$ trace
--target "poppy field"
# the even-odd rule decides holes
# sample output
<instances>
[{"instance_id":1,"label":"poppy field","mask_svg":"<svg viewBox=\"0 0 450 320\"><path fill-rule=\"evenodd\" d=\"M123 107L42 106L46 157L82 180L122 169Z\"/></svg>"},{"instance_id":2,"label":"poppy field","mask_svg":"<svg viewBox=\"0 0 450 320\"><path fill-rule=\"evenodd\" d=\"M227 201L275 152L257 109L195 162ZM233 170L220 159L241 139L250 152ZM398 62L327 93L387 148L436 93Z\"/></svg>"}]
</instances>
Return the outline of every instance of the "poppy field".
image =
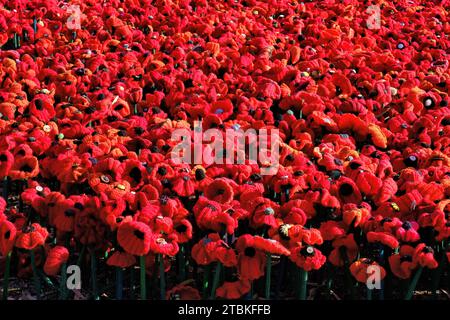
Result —
<instances>
[{"instance_id":1,"label":"poppy field","mask_svg":"<svg viewBox=\"0 0 450 320\"><path fill-rule=\"evenodd\" d=\"M450 0L367 1L345 0L304 1L288 0L73 0L0 0L0 279L2 300L219 300L223 299L276 300L450 300L450 111L449 105ZM221 148L196 139L197 123L201 123L201 130L225 133L246 132L243 149L230 137L215 137ZM180 137L189 142L183 162L177 157L179 143L174 134L183 130ZM190 151L199 148L202 158L196 162ZM250 156L252 145L259 152L257 161ZM269 174L261 169L276 168Z\"/></svg>"}]
</instances>

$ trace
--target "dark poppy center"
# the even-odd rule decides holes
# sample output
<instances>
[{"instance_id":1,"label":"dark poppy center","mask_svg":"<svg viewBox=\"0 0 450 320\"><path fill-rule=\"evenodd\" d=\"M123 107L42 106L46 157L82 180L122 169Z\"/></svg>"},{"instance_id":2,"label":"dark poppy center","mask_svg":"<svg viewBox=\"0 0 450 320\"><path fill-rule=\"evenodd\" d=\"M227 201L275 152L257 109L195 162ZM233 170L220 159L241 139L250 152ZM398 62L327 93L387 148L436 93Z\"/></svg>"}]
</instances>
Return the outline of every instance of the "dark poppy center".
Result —
<instances>
[{"instance_id":1,"label":"dark poppy center","mask_svg":"<svg viewBox=\"0 0 450 320\"><path fill-rule=\"evenodd\" d=\"M400 262L412 262L413 258L412 260L412 256L406 255L400 257Z\"/></svg>"},{"instance_id":2,"label":"dark poppy center","mask_svg":"<svg viewBox=\"0 0 450 320\"><path fill-rule=\"evenodd\" d=\"M206 175L205 176L205 171L201 169L196 169L195 173L195 177L197 181L200 181L204 179Z\"/></svg>"},{"instance_id":3,"label":"dark poppy center","mask_svg":"<svg viewBox=\"0 0 450 320\"><path fill-rule=\"evenodd\" d=\"M35 102L36 109L39 110L43 110L43 101L41 99L37 99Z\"/></svg>"},{"instance_id":4,"label":"dark poppy center","mask_svg":"<svg viewBox=\"0 0 450 320\"><path fill-rule=\"evenodd\" d=\"M0 157L0 161L2 162L7 161L7 156L5 154L1 154Z\"/></svg>"},{"instance_id":5,"label":"dark poppy center","mask_svg":"<svg viewBox=\"0 0 450 320\"><path fill-rule=\"evenodd\" d=\"M348 183L344 183L340 186L339 191L339 193L343 196L348 196L352 194L353 192L353 186Z\"/></svg>"},{"instance_id":6,"label":"dark poppy center","mask_svg":"<svg viewBox=\"0 0 450 320\"><path fill-rule=\"evenodd\" d=\"M8 230L9 231L5 232L4 237L4 239L9 239L11 235L11 232Z\"/></svg>"},{"instance_id":7,"label":"dark poppy center","mask_svg":"<svg viewBox=\"0 0 450 320\"><path fill-rule=\"evenodd\" d=\"M33 171L33 168L27 164L26 164L21 167L21 171L29 173Z\"/></svg>"},{"instance_id":8,"label":"dark poppy center","mask_svg":"<svg viewBox=\"0 0 450 320\"><path fill-rule=\"evenodd\" d=\"M412 226L410 222L407 221L403 223L402 226L403 229L408 230L412 228Z\"/></svg>"},{"instance_id":9,"label":"dark poppy center","mask_svg":"<svg viewBox=\"0 0 450 320\"><path fill-rule=\"evenodd\" d=\"M157 171L158 174L162 176L166 175L167 173L167 168L163 167L159 167Z\"/></svg>"},{"instance_id":10,"label":"dark poppy center","mask_svg":"<svg viewBox=\"0 0 450 320\"><path fill-rule=\"evenodd\" d=\"M138 183L140 182L142 178L142 174L138 167L135 167L130 171L129 175L134 181Z\"/></svg>"},{"instance_id":11,"label":"dark poppy center","mask_svg":"<svg viewBox=\"0 0 450 320\"><path fill-rule=\"evenodd\" d=\"M135 230L134 233L134 234L138 239L143 240L145 235L144 232L143 232L139 230Z\"/></svg>"},{"instance_id":12,"label":"dark poppy center","mask_svg":"<svg viewBox=\"0 0 450 320\"><path fill-rule=\"evenodd\" d=\"M434 251L431 247L427 246L423 248L422 252L425 253L433 253Z\"/></svg>"},{"instance_id":13,"label":"dark poppy center","mask_svg":"<svg viewBox=\"0 0 450 320\"><path fill-rule=\"evenodd\" d=\"M75 211L71 209L66 209L64 213L66 217L73 217L75 215Z\"/></svg>"},{"instance_id":14,"label":"dark poppy center","mask_svg":"<svg viewBox=\"0 0 450 320\"><path fill-rule=\"evenodd\" d=\"M256 250L252 247L248 247L244 250L244 254L249 257L254 257L256 254Z\"/></svg>"},{"instance_id":15,"label":"dark poppy center","mask_svg":"<svg viewBox=\"0 0 450 320\"><path fill-rule=\"evenodd\" d=\"M360 163L356 162L351 162L350 165L349 165L352 170L354 170L358 169L361 165Z\"/></svg>"},{"instance_id":16,"label":"dark poppy center","mask_svg":"<svg viewBox=\"0 0 450 320\"><path fill-rule=\"evenodd\" d=\"M225 192L225 190L223 189L218 189L216 192L217 195L223 195Z\"/></svg>"},{"instance_id":17,"label":"dark poppy center","mask_svg":"<svg viewBox=\"0 0 450 320\"><path fill-rule=\"evenodd\" d=\"M175 228L177 232L182 233L183 233L187 231L187 226L183 224L180 225Z\"/></svg>"}]
</instances>

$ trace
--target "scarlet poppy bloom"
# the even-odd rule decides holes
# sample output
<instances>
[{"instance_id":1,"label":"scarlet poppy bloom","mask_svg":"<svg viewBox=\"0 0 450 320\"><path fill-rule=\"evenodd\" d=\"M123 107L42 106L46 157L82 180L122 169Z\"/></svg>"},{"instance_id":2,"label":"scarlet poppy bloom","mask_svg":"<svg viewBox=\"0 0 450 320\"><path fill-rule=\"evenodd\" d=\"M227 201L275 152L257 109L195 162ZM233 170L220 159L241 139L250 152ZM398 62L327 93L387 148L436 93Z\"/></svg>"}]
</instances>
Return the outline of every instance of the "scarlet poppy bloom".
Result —
<instances>
[{"instance_id":1,"label":"scarlet poppy bloom","mask_svg":"<svg viewBox=\"0 0 450 320\"><path fill-rule=\"evenodd\" d=\"M24 180L32 178L39 174L39 164L37 158L33 156L23 156L25 157L16 158L12 167L10 170L9 175L13 180Z\"/></svg>"},{"instance_id":2,"label":"scarlet poppy bloom","mask_svg":"<svg viewBox=\"0 0 450 320\"><path fill-rule=\"evenodd\" d=\"M175 256L179 249L177 241L177 236L174 234L170 234L166 235L162 234L152 233L150 237L150 249L153 253L171 256Z\"/></svg>"},{"instance_id":3,"label":"scarlet poppy bloom","mask_svg":"<svg viewBox=\"0 0 450 320\"><path fill-rule=\"evenodd\" d=\"M251 280L255 280L259 278L264 275L265 270L266 256L262 250L255 248L254 237L247 234L238 238L236 244L236 248L239 253L238 256L238 271L240 278L245 279Z\"/></svg>"},{"instance_id":4,"label":"scarlet poppy bloom","mask_svg":"<svg viewBox=\"0 0 450 320\"><path fill-rule=\"evenodd\" d=\"M147 254L150 250L152 233L150 228L146 224L139 222L125 222L118 227L117 234L117 239L120 246L127 252L133 255L143 256Z\"/></svg>"},{"instance_id":5,"label":"scarlet poppy bloom","mask_svg":"<svg viewBox=\"0 0 450 320\"><path fill-rule=\"evenodd\" d=\"M434 255L434 251L431 247L427 246L424 243L418 244L414 250L413 257L413 262L423 267L426 267L430 269L434 269L438 267L438 262L435 260Z\"/></svg>"},{"instance_id":6,"label":"scarlet poppy bloom","mask_svg":"<svg viewBox=\"0 0 450 320\"><path fill-rule=\"evenodd\" d=\"M251 284L250 280L246 279L241 279L236 281L228 282L224 282L216 291L216 296L221 298L230 299L239 299L245 294L249 292L251 288Z\"/></svg>"},{"instance_id":7,"label":"scarlet poppy bloom","mask_svg":"<svg viewBox=\"0 0 450 320\"><path fill-rule=\"evenodd\" d=\"M370 242L376 242L381 243L393 249L397 248L399 246L399 242L398 241L395 237L390 234L386 232L368 232L367 235L367 240Z\"/></svg>"},{"instance_id":8,"label":"scarlet poppy bloom","mask_svg":"<svg viewBox=\"0 0 450 320\"><path fill-rule=\"evenodd\" d=\"M180 284L167 291L166 295L166 299L169 300L201 300L201 298L200 294L198 290L190 286L182 284Z\"/></svg>"},{"instance_id":9,"label":"scarlet poppy bloom","mask_svg":"<svg viewBox=\"0 0 450 320\"><path fill-rule=\"evenodd\" d=\"M406 279L410 278L412 272L417 266L417 262L413 261L414 248L408 245L401 246L398 254L391 255L388 259L389 259L389 263L391 270L397 278Z\"/></svg>"},{"instance_id":10,"label":"scarlet poppy bloom","mask_svg":"<svg viewBox=\"0 0 450 320\"><path fill-rule=\"evenodd\" d=\"M220 245L222 241L217 233L211 233L206 237L202 239L198 242L192 247L191 254L194 260L200 265L206 265L211 263L216 260L216 248Z\"/></svg>"},{"instance_id":11,"label":"scarlet poppy bloom","mask_svg":"<svg viewBox=\"0 0 450 320\"><path fill-rule=\"evenodd\" d=\"M291 249L291 255L289 256L290 260L294 262L297 266L307 271L316 270L320 269L325 262L326 258L319 250L309 245L303 246L297 246Z\"/></svg>"},{"instance_id":12,"label":"scarlet poppy bloom","mask_svg":"<svg viewBox=\"0 0 450 320\"><path fill-rule=\"evenodd\" d=\"M20 230L17 232L17 236L15 244L16 247L28 250L32 250L39 246L44 245L45 242L48 236L48 232L47 229L41 226L37 223L33 223L28 227L25 228L25 230Z\"/></svg>"},{"instance_id":13,"label":"scarlet poppy bloom","mask_svg":"<svg viewBox=\"0 0 450 320\"><path fill-rule=\"evenodd\" d=\"M122 268L127 268L136 264L136 260L135 256L129 253L121 251L122 250L117 250L111 255L110 255L107 261L107 265Z\"/></svg>"},{"instance_id":14,"label":"scarlet poppy bloom","mask_svg":"<svg viewBox=\"0 0 450 320\"><path fill-rule=\"evenodd\" d=\"M328 258L333 265L341 267L344 266L346 260L349 262L353 262L356 258L359 251L358 245L354 239L353 233L348 235L337 239L333 241L332 245L334 249L331 252Z\"/></svg>"},{"instance_id":15,"label":"scarlet poppy bloom","mask_svg":"<svg viewBox=\"0 0 450 320\"><path fill-rule=\"evenodd\" d=\"M367 283L367 280L369 276L371 276L372 272L368 272L368 268L371 266L375 266L379 268L380 272L380 280L384 279L386 275L386 273L385 269L374 261L371 260L367 258L363 258L356 261L350 265L350 271L353 276L359 282L363 283Z\"/></svg>"},{"instance_id":16,"label":"scarlet poppy bloom","mask_svg":"<svg viewBox=\"0 0 450 320\"><path fill-rule=\"evenodd\" d=\"M0 178L2 179L8 175L13 165L14 161L14 157L12 153L6 150L0 153Z\"/></svg>"},{"instance_id":17,"label":"scarlet poppy bloom","mask_svg":"<svg viewBox=\"0 0 450 320\"><path fill-rule=\"evenodd\" d=\"M232 201L234 194L232 187L225 179L216 179L208 185L205 191L205 196L209 199L218 202L222 204L228 203Z\"/></svg>"},{"instance_id":18,"label":"scarlet poppy bloom","mask_svg":"<svg viewBox=\"0 0 450 320\"><path fill-rule=\"evenodd\" d=\"M9 221L7 220L1 220L0 218L0 253L5 257L9 254L14 246L16 238L17 231L15 225Z\"/></svg>"},{"instance_id":19,"label":"scarlet poppy bloom","mask_svg":"<svg viewBox=\"0 0 450 320\"><path fill-rule=\"evenodd\" d=\"M50 249L47 255L47 257L43 268L45 273L50 276L54 276L60 273L61 271L61 267L67 261L69 257L69 253L68 249L62 246L54 246L56 247ZM61 272L65 272L65 270L64 270Z\"/></svg>"},{"instance_id":20,"label":"scarlet poppy bloom","mask_svg":"<svg viewBox=\"0 0 450 320\"><path fill-rule=\"evenodd\" d=\"M395 231L395 234L398 239L403 242L409 242L413 243L418 241L420 240L420 236L418 232L417 231L419 227L419 226L416 222L412 222L407 221L403 222L402 226Z\"/></svg>"}]
</instances>

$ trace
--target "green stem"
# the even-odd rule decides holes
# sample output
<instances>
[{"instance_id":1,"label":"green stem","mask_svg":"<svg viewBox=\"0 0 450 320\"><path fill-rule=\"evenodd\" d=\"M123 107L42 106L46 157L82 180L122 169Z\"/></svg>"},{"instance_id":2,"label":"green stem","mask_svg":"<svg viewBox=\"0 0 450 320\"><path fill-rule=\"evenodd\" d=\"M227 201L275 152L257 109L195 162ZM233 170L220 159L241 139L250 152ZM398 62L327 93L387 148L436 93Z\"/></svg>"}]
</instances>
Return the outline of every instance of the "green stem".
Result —
<instances>
[{"instance_id":1,"label":"green stem","mask_svg":"<svg viewBox=\"0 0 450 320\"><path fill-rule=\"evenodd\" d=\"M270 299L271 280L272 259L272 255L270 253L266 253L266 274L265 291L265 295L266 299Z\"/></svg>"},{"instance_id":2,"label":"green stem","mask_svg":"<svg viewBox=\"0 0 450 320\"><path fill-rule=\"evenodd\" d=\"M140 256L140 288L141 300L146 300L146 271L145 256Z\"/></svg>"},{"instance_id":3,"label":"green stem","mask_svg":"<svg viewBox=\"0 0 450 320\"><path fill-rule=\"evenodd\" d=\"M10 251L7 255L6 257L4 277L3 286L3 300L7 300L8 296L8 289L10 272L10 268L12 251Z\"/></svg>"},{"instance_id":4,"label":"green stem","mask_svg":"<svg viewBox=\"0 0 450 320\"><path fill-rule=\"evenodd\" d=\"M39 276L37 270L35 258L35 254L33 250L30 250L30 256L33 273L34 284L38 300L40 299L41 293L41 284L39 278Z\"/></svg>"},{"instance_id":5,"label":"green stem","mask_svg":"<svg viewBox=\"0 0 450 320\"><path fill-rule=\"evenodd\" d=\"M99 300L97 284L97 264L95 251L93 248L91 251L91 275L92 287L92 291L93 299L95 300Z\"/></svg>"},{"instance_id":6,"label":"green stem","mask_svg":"<svg viewBox=\"0 0 450 320\"><path fill-rule=\"evenodd\" d=\"M372 300L372 294L373 290L368 288L367 289L367 300Z\"/></svg>"},{"instance_id":7,"label":"green stem","mask_svg":"<svg viewBox=\"0 0 450 320\"><path fill-rule=\"evenodd\" d=\"M165 300L166 298L166 287L165 274L164 259L162 254L160 254L159 257L159 266L160 284L160 298L161 300Z\"/></svg>"},{"instance_id":8,"label":"green stem","mask_svg":"<svg viewBox=\"0 0 450 320\"><path fill-rule=\"evenodd\" d=\"M116 267L116 299L118 300L122 300L123 294L123 269L120 267Z\"/></svg>"},{"instance_id":9,"label":"green stem","mask_svg":"<svg viewBox=\"0 0 450 320\"><path fill-rule=\"evenodd\" d=\"M179 277L181 282L185 280L186 276L186 266L185 259L184 246L182 245L180 245L180 249L178 253L178 257L179 273Z\"/></svg>"},{"instance_id":10,"label":"green stem","mask_svg":"<svg viewBox=\"0 0 450 320\"><path fill-rule=\"evenodd\" d=\"M60 286L59 299L61 300L65 300L67 297L67 274L66 267L67 269L66 263L64 263L61 268L61 275Z\"/></svg>"},{"instance_id":11,"label":"green stem","mask_svg":"<svg viewBox=\"0 0 450 320\"><path fill-rule=\"evenodd\" d=\"M423 269L423 268L421 265L416 272L414 276L409 285L408 290L405 296L405 300L411 300L415 289L419 279L422 273Z\"/></svg>"},{"instance_id":12,"label":"green stem","mask_svg":"<svg viewBox=\"0 0 450 320\"><path fill-rule=\"evenodd\" d=\"M218 287L219 284L222 267L222 263L221 262L217 262L217 265L215 271L212 288L210 297L211 299L215 299L216 295L216 291Z\"/></svg>"},{"instance_id":13,"label":"green stem","mask_svg":"<svg viewBox=\"0 0 450 320\"><path fill-rule=\"evenodd\" d=\"M299 278L299 288L298 299L301 300L306 300L307 290L307 284L308 276L308 272L301 268L298 268Z\"/></svg>"},{"instance_id":14,"label":"green stem","mask_svg":"<svg viewBox=\"0 0 450 320\"><path fill-rule=\"evenodd\" d=\"M208 290L209 284L210 266L211 265L206 265L204 270L203 279L203 299L206 299L207 297Z\"/></svg>"}]
</instances>

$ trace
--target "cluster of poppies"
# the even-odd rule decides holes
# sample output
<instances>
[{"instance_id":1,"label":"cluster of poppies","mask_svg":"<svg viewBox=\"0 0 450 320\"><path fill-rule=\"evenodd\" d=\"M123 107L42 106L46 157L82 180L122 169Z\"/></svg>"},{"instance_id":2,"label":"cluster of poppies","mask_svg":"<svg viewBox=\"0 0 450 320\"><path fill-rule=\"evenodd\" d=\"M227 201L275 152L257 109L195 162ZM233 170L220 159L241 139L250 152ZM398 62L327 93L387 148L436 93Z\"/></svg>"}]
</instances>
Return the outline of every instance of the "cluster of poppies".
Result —
<instances>
[{"instance_id":1,"label":"cluster of poppies","mask_svg":"<svg viewBox=\"0 0 450 320\"><path fill-rule=\"evenodd\" d=\"M0 271L3 275L3 299L7 299L11 275L33 280L33 293L39 297L54 287L60 300L73 295L66 285L68 267L78 264L82 274L82 288L92 299L107 298L175 299L228 298L302 299L368 296L411 299L417 287L436 293L449 282L450 192L450 120L449 97L450 3L445 0L358 1L234 0L113 0L109 1L77 0L66 3L54 0L0 0L0 175L3 197L0 201ZM278 129L280 137L279 169L275 175L260 175L261 164L178 164L171 159L176 142L171 133L178 128L192 128L200 118L204 128ZM365 286L377 276L382 286Z\"/></svg>"}]
</instances>

